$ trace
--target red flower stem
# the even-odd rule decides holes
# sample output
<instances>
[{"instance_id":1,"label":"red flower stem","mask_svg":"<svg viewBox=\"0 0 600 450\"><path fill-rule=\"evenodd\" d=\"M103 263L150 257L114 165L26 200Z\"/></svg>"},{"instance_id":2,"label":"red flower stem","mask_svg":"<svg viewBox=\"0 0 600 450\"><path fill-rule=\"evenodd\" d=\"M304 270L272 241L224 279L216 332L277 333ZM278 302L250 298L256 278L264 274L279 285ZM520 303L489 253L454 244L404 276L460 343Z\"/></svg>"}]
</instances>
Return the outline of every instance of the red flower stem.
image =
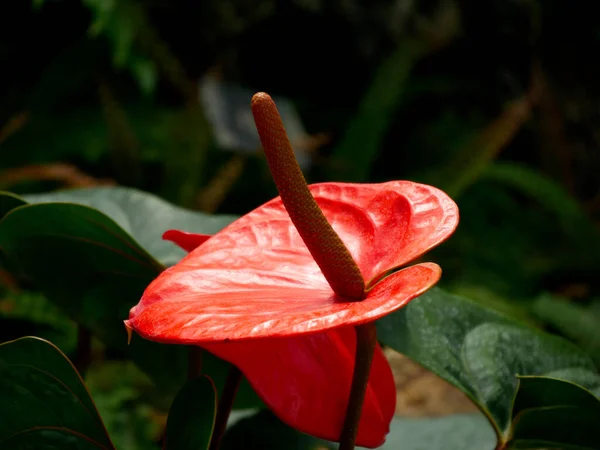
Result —
<instances>
[{"instance_id":1,"label":"red flower stem","mask_svg":"<svg viewBox=\"0 0 600 450\"><path fill-rule=\"evenodd\" d=\"M283 203L293 223L331 287L336 294L349 300L363 300L365 293L365 283L359 268L343 242L329 223L312 195L296 159L282 121L275 104L267 93L258 93L253 96L251 105L257 130L274 180Z\"/></svg>"},{"instance_id":2,"label":"red flower stem","mask_svg":"<svg viewBox=\"0 0 600 450\"><path fill-rule=\"evenodd\" d=\"M209 450L218 450L223 437L234 401L242 378L242 374L238 368L232 365L228 373L222 395L219 401L212 438L209 446Z\"/></svg>"},{"instance_id":3,"label":"red flower stem","mask_svg":"<svg viewBox=\"0 0 600 450\"><path fill-rule=\"evenodd\" d=\"M200 376L202 371L202 358L203 348L196 346L190 346L188 349L188 369L187 376L188 380L196 378Z\"/></svg>"},{"instance_id":4,"label":"red flower stem","mask_svg":"<svg viewBox=\"0 0 600 450\"><path fill-rule=\"evenodd\" d=\"M355 326L356 334L356 346L355 363L351 389L344 423L340 439L340 443L339 450L354 450L356 439L370 373L371 365L377 340L376 335L376 327L374 322Z\"/></svg>"}]
</instances>

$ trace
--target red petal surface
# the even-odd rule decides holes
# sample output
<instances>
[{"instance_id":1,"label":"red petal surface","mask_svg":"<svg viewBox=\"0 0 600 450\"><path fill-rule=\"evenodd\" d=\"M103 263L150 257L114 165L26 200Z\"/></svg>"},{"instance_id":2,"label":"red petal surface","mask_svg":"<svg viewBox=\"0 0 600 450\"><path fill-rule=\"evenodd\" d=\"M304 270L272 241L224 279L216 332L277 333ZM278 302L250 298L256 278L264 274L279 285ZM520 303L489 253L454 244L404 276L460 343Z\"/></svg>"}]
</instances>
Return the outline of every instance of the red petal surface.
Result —
<instances>
[{"instance_id":1,"label":"red petal surface","mask_svg":"<svg viewBox=\"0 0 600 450\"><path fill-rule=\"evenodd\" d=\"M355 333L352 327L343 327L330 331L306 336L234 342L230 343L203 345L206 349L240 368L258 394L275 414L284 422L303 432L325 439L336 441L340 436L349 394L354 364L355 342ZM396 398L395 384L389 365L378 345L374 358L357 438L358 445L371 448L382 445L389 430L389 426L395 410Z\"/></svg>"},{"instance_id":2,"label":"red petal surface","mask_svg":"<svg viewBox=\"0 0 600 450\"><path fill-rule=\"evenodd\" d=\"M414 266L394 274L395 283L376 284L363 302L349 302L335 296L291 222L279 198L269 202L233 223L206 241L175 266L164 271L147 289L139 304L131 310L128 325L145 338L162 342L179 343L214 342L265 337L280 337L321 331L346 324L357 324L374 320L399 308L434 284L439 278L439 266L428 264ZM347 246L367 279L377 279L388 270L408 262L448 237L456 227L458 216L456 205L442 192L432 187L413 183L396 181L382 184L350 184L328 183L311 186L311 190L326 216ZM379 295L387 285L391 290Z\"/></svg>"},{"instance_id":3,"label":"red petal surface","mask_svg":"<svg viewBox=\"0 0 600 450\"><path fill-rule=\"evenodd\" d=\"M177 230L168 230L163 234L162 238L165 240L171 241L178 245L179 247L188 252L191 252L212 236L210 235L198 234Z\"/></svg>"},{"instance_id":4,"label":"red petal surface","mask_svg":"<svg viewBox=\"0 0 600 450\"><path fill-rule=\"evenodd\" d=\"M373 184L327 183L310 185L310 190L330 223L348 248L361 270L367 286L385 272L404 265L417 258L449 237L458 225L458 207L443 191L431 186L405 181L392 181L387 183ZM301 246L304 254L308 252L291 222L281 200L277 197L234 222L218 234L240 231L253 235L260 234L263 239L271 238L272 244L280 248Z\"/></svg>"},{"instance_id":5,"label":"red petal surface","mask_svg":"<svg viewBox=\"0 0 600 450\"><path fill-rule=\"evenodd\" d=\"M364 300L359 302L349 302L335 296L318 271L297 280L287 277L279 271L261 273L232 270L229 274L232 278L224 280L218 270L205 270L200 276L195 272L176 271L177 265L168 270L170 277L160 277L150 285L140 304L131 309L127 324L143 337L158 342L181 344L194 344L252 339L268 337L283 337L318 332L345 325L356 325L375 320L400 308L435 284L439 279L441 271L438 265L431 263L422 263L396 272L377 283Z\"/></svg>"}]
</instances>

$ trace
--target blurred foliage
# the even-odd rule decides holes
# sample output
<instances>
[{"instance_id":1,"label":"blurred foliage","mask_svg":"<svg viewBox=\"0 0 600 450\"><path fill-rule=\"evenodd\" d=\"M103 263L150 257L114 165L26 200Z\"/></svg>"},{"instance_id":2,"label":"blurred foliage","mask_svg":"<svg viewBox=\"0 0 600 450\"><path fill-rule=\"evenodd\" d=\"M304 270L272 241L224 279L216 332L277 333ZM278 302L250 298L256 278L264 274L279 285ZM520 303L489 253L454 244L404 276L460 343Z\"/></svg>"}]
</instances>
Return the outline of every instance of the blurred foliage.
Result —
<instances>
[{"instance_id":1,"label":"blurred foliage","mask_svg":"<svg viewBox=\"0 0 600 450\"><path fill-rule=\"evenodd\" d=\"M161 398L150 380L130 362L101 360L96 362L88 369L85 379L86 385L110 436L114 442L116 448L125 448L135 450L141 450L156 447L161 437L165 418L163 411L168 407L170 398Z\"/></svg>"},{"instance_id":2,"label":"blurred foliage","mask_svg":"<svg viewBox=\"0 0 600 450\"><path fill-rule=\"evenodd\" d=\"M317 0L235 0L188 2L181 0L36 0L4 4L0 18L0 189L26 194L67 188L113 184L147 190L181 206L237 215L247 212L276 194L260 151L241 160L218 147L199 101L198 80L208 73L234 84L287 97L294 102L310 135L331 136L312 150L313 166L305 173L310 182L331 180L369 182L404 179L426 182L446 190L459 204L462 222L453 238L428 256L444 267L443 286L518 319L557 332L579 343L599 363L598 350L600 242L599 130L600 66L592 58L600 48L600 22L588 3L532 0L478 2L471 0L392 0L329 2ZM19 279L0 254L0 339L6 340L34 332L56 343L66 354L75 351L76 326L50 305L27 280ZM107 409L129 404L138 392L116 389L114 398L106 398ZM142 427L121 441L133 449L147 438L149 431ZM115 429L146 415L143 410L121 419ZM110 347L101 350L103 357L118 359L123 355ZM0 212L15 207L5 195Z\"/></svg>"},{"instance_id":3,"label":"blurred foliage","mask_svg":"<svg viewBox=\"0 0 600 450\"><path fill-rule=\"evenodd\" d=\"M72 354L76 347L77 335L75 323L68 319L60 309L37 292L22 292L8 291L0 296L0 320L2 324L0 335L0 342L11 340L27 335L36 335L52 342L66 354Z\"/></svg>"}]
</instances>

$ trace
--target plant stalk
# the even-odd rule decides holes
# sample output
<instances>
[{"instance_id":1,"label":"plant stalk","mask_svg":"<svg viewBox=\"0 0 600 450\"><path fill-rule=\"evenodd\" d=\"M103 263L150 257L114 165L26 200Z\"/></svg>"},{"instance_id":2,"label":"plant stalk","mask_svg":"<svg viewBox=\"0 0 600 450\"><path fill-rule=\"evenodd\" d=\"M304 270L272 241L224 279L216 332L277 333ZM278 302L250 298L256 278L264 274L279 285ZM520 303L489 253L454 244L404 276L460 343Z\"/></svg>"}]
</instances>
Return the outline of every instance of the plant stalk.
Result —
<instances>
[{"instance_id":1,"label":"plant stalk","mask_svg":"<svg viewBox=\"0 0 600 450\"><path fill-rule=\"evenodd\" d=\"M190 346L188 350L188 367L187 378L188 380L196 378L200 376L202 371L202 358L203 348L196 346Z\"/></svg>"},{"instance_id":2,"label":"plant stalk","mask_svg":"<svg viewBox=\"0 0 600 450\"><path fill-rule=\"evenodd\" d=\"M371 365L377 341L375 322L355 326L356 334L356 346L355 363L351 388L346 414L340 438L340 443L339 450L354 450L356 443L356 439L370 373Z\"/></svg>"},{"instance_id":3,"label":"plant stalk","mask_svg":"<svg viewBox=\"0 0 600 450\"><path fill-rule=\"evenodd\" d=\"M234 401L242 378L242 374L238 368L232 365L228 373L222 395L220 400L218 406L213 433L209 447L209 450L218 450L223 437Z\"/></svg>"},{"instance_id":4,"label":"plant stalk","mask_svg":"<svg viewBox=\"0 0 600 450\"><path fill-rule=\"evenodd\" d=\"M77 343L75 359L74 358L75 366L83 378L92 360L92 336L90 330L82 325L77 325Z\"/></svg>"}]
</instances>

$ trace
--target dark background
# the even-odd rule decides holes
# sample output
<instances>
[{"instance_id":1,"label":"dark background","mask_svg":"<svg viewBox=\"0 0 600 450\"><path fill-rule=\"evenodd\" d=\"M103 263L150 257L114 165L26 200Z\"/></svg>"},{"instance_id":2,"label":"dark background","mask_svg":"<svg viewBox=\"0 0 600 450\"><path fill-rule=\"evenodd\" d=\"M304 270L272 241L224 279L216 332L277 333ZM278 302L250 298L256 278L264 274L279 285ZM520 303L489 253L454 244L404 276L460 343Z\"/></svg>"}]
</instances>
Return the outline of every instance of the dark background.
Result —
<instances>
[{"instance_id":1,"label":"dark background","mask_svg":"<svg viewBox=\"0 0 600 450\"><path fill-rule=\"evenodd\" d=\"M598 357L600 351L596 330L600 328L600 236L597 229L600 216L600 95L599 88L600 20L591 3L550 0L490 0L304 1L77 0L12 1L0 5L0 189L23 193L108 184L126 185L149 191L179 205L208 212L242 214L277 195L261 152L236 152L220 148L199 98L198 80L208 73L230 84L285 97L294 104L310 137L304 145L314 161L305 173L309 182L332 181L378 182L401 178L430 183L448 192L461 208L461 224L453 237L427 257L440 263L444 270L442 286L530 323L567 336ZM3 274L0 315L13 300L10 274Z\"/></svg>"}]
</instances>

